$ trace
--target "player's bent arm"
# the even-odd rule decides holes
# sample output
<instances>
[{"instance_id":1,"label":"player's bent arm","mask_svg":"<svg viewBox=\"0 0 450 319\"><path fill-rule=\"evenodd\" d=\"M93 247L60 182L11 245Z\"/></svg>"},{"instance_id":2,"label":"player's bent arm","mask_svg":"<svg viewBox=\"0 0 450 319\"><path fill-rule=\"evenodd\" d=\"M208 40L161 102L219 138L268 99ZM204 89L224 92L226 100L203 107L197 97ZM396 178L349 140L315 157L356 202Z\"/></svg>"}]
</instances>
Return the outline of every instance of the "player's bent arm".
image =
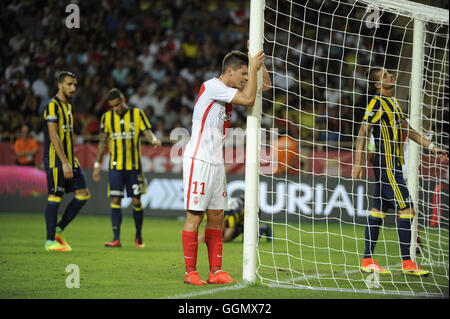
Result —
<instances>
[{"instance_id":1,"label":"player's bent arm","mask_svg":"<svg viewBox=\"0 0 450 319\"><path fill-rule=\"evenodd\" d=\"M425 147L429 147L431 143L431 141L430 141L424 137L414 129L410 126L407 120L403 119L402 124L402 128L406 130L408 138L409 138L414 141L420 145Z\"/></svg>"},{"instance_id":2,"label":"player's bent arm","mask_svg":"<svg viewBox=\"0 0 450 319\"><path fill-rule=\"evenodd\" d=\"M161 142L154 134L150 129L148 129L144 131L144 134L149 142L150 143L156 147L160 147L161 146Z\"/></svg>"},{"instance_id":3,"label":"player's bent arm","mask_svg":"<svg viewBox=\"0 0 450 319\"><path fill-rule=\"evenodd\" d=\"M253 106L255 102L256 97L257 85L257 80L256 76L258 71L254 68L252 68L249 72L249 78L247 83L242 91L237 91L234 97L231 102L234 104L237 104L245 106Z\"/></svg>"},{"instance_id":4,"label":"player's bent arm","mask_svg":"<svg viewBox=\"0 0 450 319\"><path fill-rule=\"evenodd\" d=\"M263 70L263 85L262 90L263 92L269 90L272 86L270 77L268 72L265 66L265 65L262 66Z\"/></svg>"},{"instance_id":5,"label":"player's bent arm","mask_svg":"<svg viewBox=\"0 0 450 319\"><path fill-rule=\"evenodd\" d=\"M264 60L264 55L263 51L259 51L255 56L249 56L249 71L247 84L245 86L242 91L237 91L235 96L231 102L235 104L246 106L253 106L255 102L257 89L257 73L263 64Z\"/></svg>"},{"instance_id":6,"label":"player's bent arm","mask_svg":"<svg viewBox=\"0 0 450 319\"><path fill-rule=\"evenodd\" d=\"M412 128L407 120L403 120L402 122L402 126L406 131L409 138L417 143L422 146L425 147L429 148L432 153L438 156L439 156L442 161L447 159L448 157L447 153L443 150L438 147L433 143L426 138L424 137L418 132Z\"/></svg>"}]
</instances>

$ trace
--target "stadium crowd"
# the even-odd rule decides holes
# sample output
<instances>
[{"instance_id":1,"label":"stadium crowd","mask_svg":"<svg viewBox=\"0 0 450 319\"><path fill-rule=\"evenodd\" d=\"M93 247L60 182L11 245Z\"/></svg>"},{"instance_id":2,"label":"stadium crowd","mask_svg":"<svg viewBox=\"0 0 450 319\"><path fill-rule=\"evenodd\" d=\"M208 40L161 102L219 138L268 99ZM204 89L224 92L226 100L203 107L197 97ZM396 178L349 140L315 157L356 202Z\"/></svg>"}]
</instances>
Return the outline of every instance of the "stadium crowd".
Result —
<instances>
[{"instance_id":1,"label":"stadium crowd","mask_svg":"<svg viewBox=\"0 0 450 319\"><path fill-rule=\"evenodd\" d=\"M0 38L4 44L0 52L1 69L0 80L0 139L11 140L18 137L23 123L27 123L31 128L31 133L38 141L43 142L41 114L46 101L56 93L55 76L62 69L74 72L78 78L78 90L73 102L75 106L75 132L80 143L98 138L100 115L109 108L105 93L115 86L123 91L129 104L144 109L158 138L166 141L171 130L176 127L190 128L191 115L196 95L203 81L219 75L223 56L232 49L245 51L247 47L249 14L248 2L233 0L222 1L180 0L168 1L158 0L125 0L79 1L81 28L65 28L65 2L16 0L1 3L1 19ZM343 36L345 31L359 33L356 25L331 17L336 8L313 0L312 7L324 11L319 20L314 10L306 14L301 7L295 8L307 21L290 27L303 32L290 33L292 52L286 52L286 45L272 45L274 36L282 44L288 35L281 26L276 31L269 27L276 16L271 7L281 11L286 4L275 5L272 1L266 1L266 13L268 21L265 49L267 55L286 59L266 59L268 69L277 88L269 92L263 105L265 113L274 117L264 116L262 124L266 127L285 127L287 122L300 123L289 127L290 135L301 140L352 140L354 115L351 106L360 105L363 110L364 75L367 68L358 65L369 64L370 55L363 52L384 52L383 48L356 36ZM245 109L238 106L233 113L231 127L245 127ZM355 61L355 50L343 50L343 46L364 49L359 52L359 61ZM314 43L317 30L322 30L321 41ZM293 107L302 109L301 118L298 112L288 112ZM332 23L337 24L332 34L327 27ZM291 67L300 64L302 72L298 75L298 67ZM342 69L342 73L333 75L333 71ZM355 10L354 16L361 15L361 11Z\"/></svg>"},{"instance_id":2,"label":"stadium crowd","mask_svg":"<svg viewBox=\"0 0 450 319\"><path fill-rule=\"evenodd\" d=\"M33 133L39 141L43 140L41 113L46 101L56 93L55 74L62 69L68 69L78 76L78 91L74 100L76 121L74 126L76 134L86 137L96 136L99 131L99 118L108 107L105 92L116 86L125 93L129 104L144 109L159 139L165 137L174 126L190 127L191 110L199 87L204 80L220 74L220 63L225 52L234 49L245 50L247 45L247 34L249 10L237 1L209 1L207 5L202 1L114 1L104 0L100 2L79 2L81 21L81 28L65 28L65 2L29 1L2 2L0 38L4 44L0 56L3 71L0 75L0 135L5 138L9 135L18 136L23 122L30 124Z\"/></svg>"}]
</instances>

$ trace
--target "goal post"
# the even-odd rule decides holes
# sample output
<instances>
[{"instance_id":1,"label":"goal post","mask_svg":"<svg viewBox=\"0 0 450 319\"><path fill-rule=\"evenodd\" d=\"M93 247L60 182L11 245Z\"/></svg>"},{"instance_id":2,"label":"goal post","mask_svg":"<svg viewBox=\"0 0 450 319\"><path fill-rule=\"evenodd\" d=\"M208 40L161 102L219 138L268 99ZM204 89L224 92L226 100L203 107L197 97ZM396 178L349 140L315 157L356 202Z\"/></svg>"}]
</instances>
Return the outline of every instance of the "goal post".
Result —
<instances>
[{"instance_id":1,"label":"goal post","mask_svg":"<svg viewBox=\"0 0 450 319\"><path fill-rule=\"evenodd\" d=\"M412 63L411 74L411 96L410 123L412 128L419 129L421 128L421 107L423 102L422 95L423 73L424 63L423 58L424 52L423 48L424 44L424 29L425 25L423 21L417 18L414 20L413 41ZM418 208L419 184L419 174L417 174L419 168L420 146L414 142L409 145L408 156L408 179L407 181L410 194L414 207ZM416 251L418 218L416 214L412 222L410 255L413 261L416 261Z\"/></svg>"},{"instance_id":2,"label":"goal post","mask_svg":"<svg viewBox=\"0 0 450 319\"><path fill-rule=\"evenodd\" d=\"M380 264L392 271L389 275L370 277L359 270L364 252L365 228L375 186L372 165L368 164L363 180L355 181L351 176L355 140L371 94L365 73L373 66L381 66L394 73L397 81L394 93L412 128L431 140L436 145L448 151L449 73L449 18L447 10L403 0L330 0L326 1L250 0L249 50L252 55L264 48L267 68L273 87L262 95L262 70L258 74L258 90L255 106L248 108L246 135L244 242L243 251L243 282L252 283L258 281L268 286L389 294L399 294L430 297L448 296L449 264L448 163L442 163L426 149L411 141L407 145L405 178L416 213L412 223L410 257L432 273L426 278L409 278L403 274L395 212L388 213L381 226L375 252ZM262 134L272 130L277 133L277 142L261 139ZM259 236L259 228L268 224L273 233ZM261 169L267 162L278 169L271 172ZM268 149L276 155L270 159L260 155ZM419 252L416 239L419 235L425 248ZM431 210L439 213L431 223Z\"/></svg>"},{"instance_id":3,"label":"goal post","mask_svg":"<svg viewBox=\"0 0 450 319\"><path fill-rule=\"evenodd\" d=\"M248 108L247 115L246 144L245 179L245 189L250 191L245 191L244 231L243 268L243 281L253 284L256 280L256 262L257 258L256 253L258 237L258 216L259 206L258 202L259 186L259 170L261 142L260 141L261 118L262 96L261 92L262 88L262 70L258 71L257 93L254 106ZM264 7L264 0L251 0L250 9L249 53L253 56L263 48Z\"/></svg>"}]
</instances>

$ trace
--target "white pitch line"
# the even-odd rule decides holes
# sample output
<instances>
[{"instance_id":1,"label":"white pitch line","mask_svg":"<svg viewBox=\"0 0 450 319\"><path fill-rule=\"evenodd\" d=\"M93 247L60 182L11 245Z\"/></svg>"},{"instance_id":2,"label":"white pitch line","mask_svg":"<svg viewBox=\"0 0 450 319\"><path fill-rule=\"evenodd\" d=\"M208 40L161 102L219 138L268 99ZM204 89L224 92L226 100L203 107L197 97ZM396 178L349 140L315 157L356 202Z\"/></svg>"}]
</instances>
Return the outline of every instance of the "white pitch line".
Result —
<instances>
[{"instance_id":1,"label":"white pitch line","mask_svg":"<svg viewBox=\"0 0 450 319\"><path fill-rule=\"evenodd\" d=\"M311 287L303 285L296 284L292 285L280 283L276 284L267 284L265 285L271 288L298 289L313 290L336 291L343 292L384 294L405 295L413 295L409 292L405 292L401 291L395 292L380 290L381 291L373 290L336 288L316 287ZM201 291L158 298L159 299L184 299L193 298L201 296L213 294L218 292L241 289L248 286L244 283L240 283L235 285L217 288L210 289ZM329 276L325 274L314 274L312 275L305 275L298 277L294 278L294 281L298 281L312 279L316 279ZM412 294L419 297L428 297L432 296L437 297L442 297L442 295L434 293L423 294L419 293ZM352 270L350 271L344 272L341 274L351 274L360 272L360 270ZM397 264L390 266L395 268L401 266L401 264Z\"/></svg>"},{"instance_id":2,"label":"white pitch line","mask_svg":"<svg viewBox=\"0 0 450 319\"><path fill-rule=\"evenodd\" d=\"M209 289L202 291L194 292L185 294L181 294L170 296L159 298L157 299L187 299L201 296L206 295L213 294L219 292L227 291L232 290L236 290L241 289L246 287L247 285L243 283L238 283L238 284L231 286Z\"/></svg>"}]
</instances>

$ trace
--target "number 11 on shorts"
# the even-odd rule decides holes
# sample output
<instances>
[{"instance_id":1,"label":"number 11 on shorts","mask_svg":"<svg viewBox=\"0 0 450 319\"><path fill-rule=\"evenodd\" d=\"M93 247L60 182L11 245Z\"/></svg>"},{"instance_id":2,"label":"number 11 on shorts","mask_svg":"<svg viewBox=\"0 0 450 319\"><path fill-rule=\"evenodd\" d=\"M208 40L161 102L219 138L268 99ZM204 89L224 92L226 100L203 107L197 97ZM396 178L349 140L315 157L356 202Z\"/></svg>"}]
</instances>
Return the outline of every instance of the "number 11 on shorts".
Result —
<instances>
[{"instance_id":1,"label":"number 11 on shorts","mask_svg":"<svg viewBox=\"0 0 450 319\"><path fill-rule=\"evenodd\" d=\"M200 195L205 195L205 183L203 182L201 183L200 184L201 190ZM198 181L194 181L193 183L194 185L194 189L192 193L194 194L198 194L197 189L198 185Z\"/></svg>"}]
</instances>

